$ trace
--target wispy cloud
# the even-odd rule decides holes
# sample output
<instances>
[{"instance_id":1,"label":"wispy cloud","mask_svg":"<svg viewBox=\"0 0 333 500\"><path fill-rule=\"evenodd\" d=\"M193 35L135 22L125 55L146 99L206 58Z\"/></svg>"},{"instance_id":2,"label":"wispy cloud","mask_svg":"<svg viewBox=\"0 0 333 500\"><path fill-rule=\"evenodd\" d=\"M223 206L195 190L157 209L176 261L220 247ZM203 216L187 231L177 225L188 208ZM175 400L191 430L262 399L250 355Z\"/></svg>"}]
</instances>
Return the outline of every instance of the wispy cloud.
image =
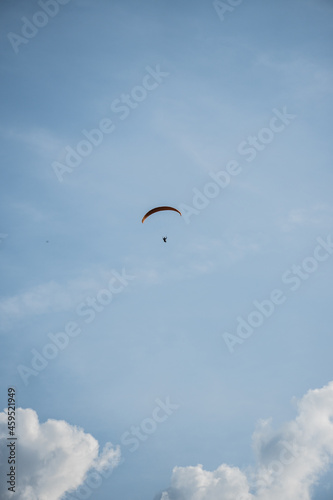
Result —
<instances>
[{"instance_id":1,"label":"wispy cloud","mask_svg":"<svg viewBox=\"0 0 333 500\"><path fill-rule=\"evenodd\" d=\"M48 130L41 128L33 127L26 130L22 130L11 128L1 130L1 134L4 138L24 145L33 150L35 154L49 157L59 151L62 145L62 141L56 136Z\"/></svg>"},{"instance_id":2,"label":"wispy cloud","mask_svg":"<svg viewBox=\"0 0 333 500\"><path fill-rule=\"evenodd\" d=\"M261 253L265 245L265 237L261 234L256 234L242 235L238 233L225 232L224 238L210 238L202 236L198 236L197 241L193 242L184 243L182 247L175 251L172 265L168 265L162 257L150 257L145 261L138 262L136 257L130 259L131 267L136 268L135 274L139 282L152 285L162 283L180 281L191 277L208 275L212 274L218 269L225 269L236 262L243 260L246 256Z\"/></svg>"},{"instance_id":3,"label":"wispy cloud","mask_svg":"<svg viewBox=\"0 0 333 500\"><path fill-rule=\"evenodd\" d=\"M284 217L280 218L280 226L283 231L291 231L297 227L331 227L333 220L333 208L327 204L322 204L318 203L310 207L302 207L294 208L287 213Z\"/></svg>"},{"instance_id":4,"label":"wispy cloud","mask_svg":"<svg viewBox=\"0 0 333 500\"><path fill-rule=\"evenodd\" d=\"M258 56L256 62L256 66L261 66L274 71L289 84L289 88L294 94L294 98L299 99L307 99L312 96L317 97L324 93L331 93L333 86L333 72L331 67L325 66L324 62L298 55L295 51L293 55L282 53L271 53L261 52Z\"/></svg>"},{"instance_id":5,"label":"wispy cloud","mask_svg":"<svg viewBox=\"0 0 333 500\"><path fill-rule=\"evenodd\" d=\"M68 311L74 307L89 294L93 294L98 290L105 287L112 273L108 270L104 269L96 269L95 272L89 271L84 272L81 276L63 283L53 280L33 287L18 294L7 297L3 297L0 301L0 312L2 319L2 328L7 329L14 325L16 321L20 320L27 316L40 315L52 312Z\"/></svg>"}]
</instances>

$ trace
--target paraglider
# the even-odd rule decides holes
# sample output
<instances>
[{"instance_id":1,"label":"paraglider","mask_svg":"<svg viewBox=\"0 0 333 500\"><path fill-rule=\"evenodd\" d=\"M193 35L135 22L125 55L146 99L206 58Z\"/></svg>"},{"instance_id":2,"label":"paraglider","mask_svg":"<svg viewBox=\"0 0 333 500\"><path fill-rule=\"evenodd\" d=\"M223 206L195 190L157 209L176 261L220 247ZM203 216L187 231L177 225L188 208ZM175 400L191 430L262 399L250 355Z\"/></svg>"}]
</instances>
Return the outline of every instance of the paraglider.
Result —
<instances>
[{"instance_id":1,"label":"paraglider","mask_svg":"<svg viewBox=\"0 0 333 500\"><path fill-rule=\"evenodd\" d=\"M162 206L151 209L147 212L142 219L142 223L144 223L144 222L148 217L157 212L164 211L168 210L177 212L180 215L182 215L180 211L178 209L168 206ZM167 241L167 236L162 237L162 238L165 244Z\"/></svg>"},{"instance_id":2,"label":"paraglider","mask_svg":"<svg viewBox=\"0 0 333 500\"><path fill-rule=\"evenodd\" d=\"M146 213L142 219L142 223L151 215L157 212L162 211L169 210L174 211L182 215L180 211L175 208L167 206L162 206L152 209Z\"/></svg>"}]
</instances>

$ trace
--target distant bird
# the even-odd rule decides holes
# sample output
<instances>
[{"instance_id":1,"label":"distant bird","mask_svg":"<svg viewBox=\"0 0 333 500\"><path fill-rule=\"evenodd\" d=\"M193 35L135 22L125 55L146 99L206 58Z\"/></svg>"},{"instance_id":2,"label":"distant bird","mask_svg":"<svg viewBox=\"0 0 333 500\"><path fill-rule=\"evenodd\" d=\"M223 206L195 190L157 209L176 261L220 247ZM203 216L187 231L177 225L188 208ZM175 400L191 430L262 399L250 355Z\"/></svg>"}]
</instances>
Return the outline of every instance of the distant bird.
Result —
<instances>
[{"instance_id":1,"label":"distant bird","mask_svg":"<svg viewBox=\"0 0 333 500\"><path fill-rule=\"evenodd\" d=\"M167 237L164 237L162 238L165 243L167 242Z\"/></svg>"}]
</instances>

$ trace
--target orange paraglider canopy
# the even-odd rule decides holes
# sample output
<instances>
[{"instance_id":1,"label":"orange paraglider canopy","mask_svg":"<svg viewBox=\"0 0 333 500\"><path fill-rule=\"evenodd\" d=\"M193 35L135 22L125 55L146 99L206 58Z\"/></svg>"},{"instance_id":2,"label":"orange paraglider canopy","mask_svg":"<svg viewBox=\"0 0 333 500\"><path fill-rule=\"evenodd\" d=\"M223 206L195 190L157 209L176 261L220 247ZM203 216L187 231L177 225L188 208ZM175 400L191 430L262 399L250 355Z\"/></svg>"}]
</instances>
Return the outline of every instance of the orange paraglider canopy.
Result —
<instances>
[{"instance_id":1,"label":"orange paraglider canopy","mask_svg":"<svg viewBox=\"0 0 333 500\"><path fill-rule=\"evenodd\" d=\"M161 211L169 210L177 212L181 215L182 215L180 211L172 207L166 206L161 206L152 209L146 213L142 219L142 223L144 222L146 218L155 213Z\"/></svg>"}]
</instances>

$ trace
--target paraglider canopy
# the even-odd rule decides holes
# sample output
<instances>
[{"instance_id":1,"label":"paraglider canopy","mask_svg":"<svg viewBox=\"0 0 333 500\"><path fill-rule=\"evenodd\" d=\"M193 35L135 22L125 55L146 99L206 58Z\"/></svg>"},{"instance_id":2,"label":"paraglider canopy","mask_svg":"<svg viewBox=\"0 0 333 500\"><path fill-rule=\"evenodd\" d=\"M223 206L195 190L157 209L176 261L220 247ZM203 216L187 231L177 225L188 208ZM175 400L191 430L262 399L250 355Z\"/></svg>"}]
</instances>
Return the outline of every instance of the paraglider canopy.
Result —
<instances>
[{"instance_id":1,"label":"paraglider canopy","mask_svg":"<svg viewBox=\"0 0 333 500\"><path fill-rule=\"evenodd\" d=\"M180 211L172 207L166 206L161 206L152 209L146 213L142 219L142 223L144 222L146 218L155 213L161 211L169 210L177 212L181 215L182 215Z\"/></svg>"}]
</instances>

